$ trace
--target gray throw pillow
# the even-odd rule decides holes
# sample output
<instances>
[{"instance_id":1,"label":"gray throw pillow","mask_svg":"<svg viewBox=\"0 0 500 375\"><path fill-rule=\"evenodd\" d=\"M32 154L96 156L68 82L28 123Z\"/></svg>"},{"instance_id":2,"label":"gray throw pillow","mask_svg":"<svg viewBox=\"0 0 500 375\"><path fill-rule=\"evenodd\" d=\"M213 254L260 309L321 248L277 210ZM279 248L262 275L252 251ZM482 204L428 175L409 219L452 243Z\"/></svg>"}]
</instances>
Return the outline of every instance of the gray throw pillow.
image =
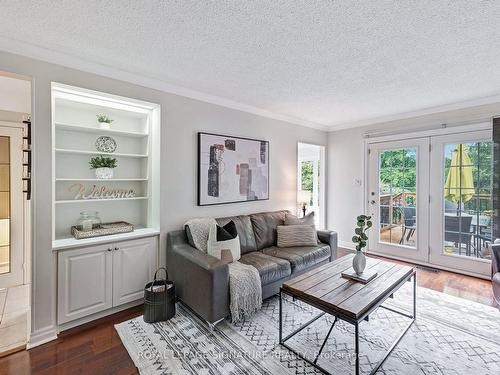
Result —
<instances>
[{"instance_id":1,"label":"gray throw pillow","mask_svg":"<svg viewBox=\"0 0 500 375\"><path fill-rule=\"evenodd\" d=\"M287 247L310 246L317 246L317 237L315 227L310 225L291 225L277 226L277 247Z\"/></svg>"},{"instance_id":2,"label":"gray throw pillow","mask_svg":"<svg viewBox=\"0 0 500 375\"><path fill-rule=\"evenodd\" d=\"M287 213L286 212L285 219L285 225L300 225L298 224L305 225L315 225L315 222L314 211L304 216L306 217L298 218L297 216Z\"/></svg>"}]
</instances>

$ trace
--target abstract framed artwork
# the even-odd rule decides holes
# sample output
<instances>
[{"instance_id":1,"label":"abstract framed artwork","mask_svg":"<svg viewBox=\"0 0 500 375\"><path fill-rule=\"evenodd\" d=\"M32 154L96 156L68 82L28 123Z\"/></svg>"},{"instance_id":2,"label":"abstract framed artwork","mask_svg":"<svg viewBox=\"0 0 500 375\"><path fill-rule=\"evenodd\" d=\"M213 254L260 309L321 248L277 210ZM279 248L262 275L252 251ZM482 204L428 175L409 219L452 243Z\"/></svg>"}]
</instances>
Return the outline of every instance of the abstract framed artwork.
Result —
<instances>
[{"instance_id":1,"label":"abstract framed artwork","mask_svg":"<svg viewBox=\"0 0 500 375\"><path fill-rule=\"evenodd\" d=\"M243 202L269 199L269 142L261 140L199 132L198 137L198 206Z\"/></svg>"}]
</instances>

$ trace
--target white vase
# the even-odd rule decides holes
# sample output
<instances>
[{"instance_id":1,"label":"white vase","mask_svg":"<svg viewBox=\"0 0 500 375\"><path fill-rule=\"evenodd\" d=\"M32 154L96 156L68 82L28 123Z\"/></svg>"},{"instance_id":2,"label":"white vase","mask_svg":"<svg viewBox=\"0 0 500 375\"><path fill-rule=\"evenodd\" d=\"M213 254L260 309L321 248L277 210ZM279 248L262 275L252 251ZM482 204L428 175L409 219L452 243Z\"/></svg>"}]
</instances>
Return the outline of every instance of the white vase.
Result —
<instances>
[{"instance_id":1,"label":"white vase","mask_svg":"<svg viewBox=\"0 0 500 375\"><path fill-rule=\"evenodd\" d=\"M109 130L110 128L110 124L106 122L99 122L99 128L102 129Z\"/></svg>"},{"instance_id":2,"label":"white vase","mask_svg":"<svg viewBox=\"0 0 500 375\"><path fill-rule=\"evenodd\" d=\"M353 268L357 275L358 275L362 274L366 266L366 259L365 254L361 251L357 251L357 252L353 259Z\"/></svg>"},{"instance_id":3,"label":"white vase","mask_svg":"<svg viewBox=\"0 0 500 375\"><path fill-rule=\"evenodd\" d=\"M101 179L109 179L113 178L113 168L109 168L105 167L103 168L96 168L95 171L96 178Z\"/></svg>"}]
</instances>

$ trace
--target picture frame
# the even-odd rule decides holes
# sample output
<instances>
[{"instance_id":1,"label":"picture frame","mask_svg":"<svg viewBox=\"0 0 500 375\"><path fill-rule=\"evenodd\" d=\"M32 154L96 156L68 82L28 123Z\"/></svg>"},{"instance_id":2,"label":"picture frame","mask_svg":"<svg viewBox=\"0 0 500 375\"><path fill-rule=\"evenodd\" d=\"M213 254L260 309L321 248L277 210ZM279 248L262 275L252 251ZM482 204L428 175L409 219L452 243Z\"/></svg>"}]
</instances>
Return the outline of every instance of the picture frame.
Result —
<instances>
[{"instance_id":1,"label":"picture frame","mask_svg":"<svg viewBox=\"0 0 500 375\"><path fill-rule=\"evenodd\" d=\"M198 168L197 172L198 188L197 202L198 206L204 206L236 203L265 200L269 200L269 141L235 136L202 132L198 132Z\"/></svg>"}]
</instances>

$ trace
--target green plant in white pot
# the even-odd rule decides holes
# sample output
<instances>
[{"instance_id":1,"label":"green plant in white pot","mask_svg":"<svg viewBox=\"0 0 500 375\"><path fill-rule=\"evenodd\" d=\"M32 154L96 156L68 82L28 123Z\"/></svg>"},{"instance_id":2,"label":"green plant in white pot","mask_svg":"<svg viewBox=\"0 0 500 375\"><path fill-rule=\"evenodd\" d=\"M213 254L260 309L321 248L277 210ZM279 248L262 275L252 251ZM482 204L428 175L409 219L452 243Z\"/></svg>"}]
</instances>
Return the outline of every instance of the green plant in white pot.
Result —
<instances>
[{"instance_id":1,"label":"green plant in white pot","mask_svg":"<svg viewBox=\"0 0 500 375\"><path fill-rule=\"evenodd\" d=\"M110 129L110 127L111 123L115 120L113 120L106 115L101 114L97 114L99 115L96 115L98 123L99 123L99 128L104 129Z\"/></svg>"},{"instance_id":2,"label":"green plant in white pot","mask_svg":"<svg viewBox=\"0 0 500 375\"><path fill-rule=\"evenodd\" d=\"M115 158L100 156L95 156L97 157L92 157L89 163L91 169L95 170L96 178L101 179L109 179L113 178L113 169L117 167L117 161Z\"/></svg>"},{"instance_id":3,"label":"green plant in white pot","mask_svg":"<svg viewBox=\"0 0 500 375\"><path fill-rule=\"evenodd\" d=\"M372 227L371 216L363 215L359 215L357 218L357 226L355 230L355 236L352 237L352 241L356 244L356 254L353 260L353 268L357 275L362 274L366 266L366 258L363 249L366 247L368 239L366 232Z\"/></svg>"}]
</instances>

